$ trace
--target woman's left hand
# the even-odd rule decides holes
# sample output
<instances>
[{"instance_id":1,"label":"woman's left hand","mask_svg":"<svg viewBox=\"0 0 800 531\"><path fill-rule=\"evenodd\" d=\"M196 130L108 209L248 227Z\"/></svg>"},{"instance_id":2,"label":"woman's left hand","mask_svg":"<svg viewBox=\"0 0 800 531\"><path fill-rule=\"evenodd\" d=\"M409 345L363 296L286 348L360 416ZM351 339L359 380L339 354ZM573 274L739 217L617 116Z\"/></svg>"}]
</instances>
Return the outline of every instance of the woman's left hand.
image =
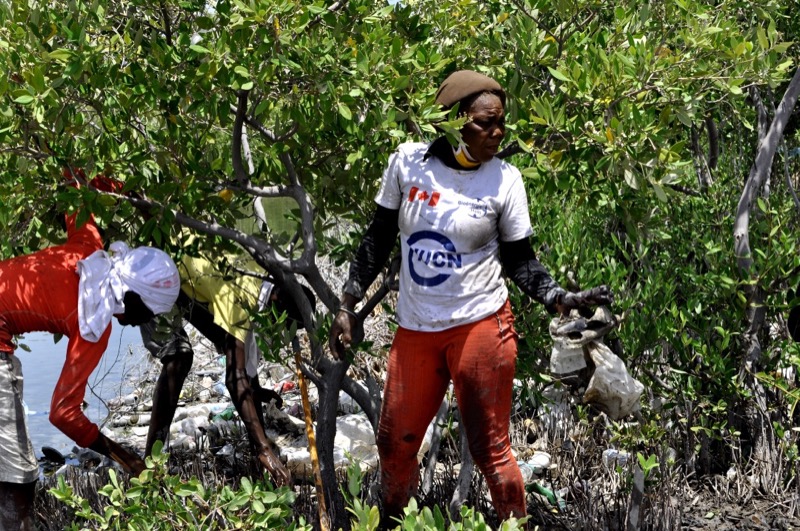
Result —
<instances>
[{"instance_id":1,"label":"woman's left hand","mask_svg":"<svg viewBox=\"0 0 800 531\"><path fill-rule=\"evenodd\" d=\"M575 293L569 292L565 293L556 305L556 309L562 314L567 314L570 310L575 309L612 304L614 300L613 294L607 286L603 285L597 287Z\"/></svg>"}]
</instances>

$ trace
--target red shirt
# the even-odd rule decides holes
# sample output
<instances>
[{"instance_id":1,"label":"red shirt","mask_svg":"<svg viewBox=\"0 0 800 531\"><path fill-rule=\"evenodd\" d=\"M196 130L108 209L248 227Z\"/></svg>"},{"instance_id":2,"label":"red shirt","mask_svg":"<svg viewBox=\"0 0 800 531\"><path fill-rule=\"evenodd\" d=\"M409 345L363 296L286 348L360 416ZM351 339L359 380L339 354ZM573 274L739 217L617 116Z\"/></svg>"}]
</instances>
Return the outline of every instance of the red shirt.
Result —
<instances>
[{"instance_id":1,"label":"red shirt","mask_svg":"<svg viewBox=\"0 0 800 531\"><path fill-rule=\"evenodd\" d=\"M83 414L82 405L88 380L106 349L111 331L110 324L97 344L84 340L79 333L78 306L79 277L77 273L77 262L104 246L97 227L92 218L80 228L75 227L75 214L67 218L68 241L64 244L47 248L31 254L0 261L0 351L14 353L13 335L39 331L62 334L69 338L65 363L53 394L49 419L51 423L81 446L86 447L95 442L100 429Z\"/></svg>"}]
</instances>

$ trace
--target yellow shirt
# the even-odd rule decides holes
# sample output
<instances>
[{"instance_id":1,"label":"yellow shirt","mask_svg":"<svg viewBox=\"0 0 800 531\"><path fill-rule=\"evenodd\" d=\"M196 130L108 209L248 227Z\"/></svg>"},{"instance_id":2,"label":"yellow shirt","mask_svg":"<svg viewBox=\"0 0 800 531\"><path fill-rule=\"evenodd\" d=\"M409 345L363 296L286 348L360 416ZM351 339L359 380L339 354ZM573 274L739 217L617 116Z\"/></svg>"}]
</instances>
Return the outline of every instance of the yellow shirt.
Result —
<instances>
[{"instance_id":1,"label":"yellow shirt","mask_svg":"<svg viewBox=\"0 0 800 531\"><path fill-rule=\"evenodd\" d=\"M216 324L243 342L250 328L250 312L255 312L262 283L261 279L237 273L226 275L210 260L185 255L178 267L182 282L181 288L189 297L199 302L207 304ZM257 271L261 269L253 261L244 265L246 269Z\"/></svg>"}]
</instances>

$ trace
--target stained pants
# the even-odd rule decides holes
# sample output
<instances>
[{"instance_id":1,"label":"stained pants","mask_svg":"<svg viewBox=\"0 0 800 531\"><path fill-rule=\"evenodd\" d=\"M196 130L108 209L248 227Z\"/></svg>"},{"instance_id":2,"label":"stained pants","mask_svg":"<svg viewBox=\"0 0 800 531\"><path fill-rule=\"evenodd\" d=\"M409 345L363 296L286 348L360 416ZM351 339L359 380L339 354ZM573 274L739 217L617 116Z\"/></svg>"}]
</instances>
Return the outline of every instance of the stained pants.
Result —
<instances>
[{"instance_id":1,"label":"stained pants","mask_svg":"<svg viewBox=\"0 0 800 531\"><path fill-rule=\"evenodd\" d=\"M510 516L523 517L526 513L525 492L522 477L512 453L508 434L518 337L514 329L510 305L507 301L496 313L476 322L437 332L419 332L401 328L396 333L390 352L386 383L377 441L381 465L382 491L384 507L387 516L397 516L416 492L419 481L417 454L427 427L437 412L451 379L473 459L485 477L498 516L504 519Z\"/></svg>"}]
</instances>

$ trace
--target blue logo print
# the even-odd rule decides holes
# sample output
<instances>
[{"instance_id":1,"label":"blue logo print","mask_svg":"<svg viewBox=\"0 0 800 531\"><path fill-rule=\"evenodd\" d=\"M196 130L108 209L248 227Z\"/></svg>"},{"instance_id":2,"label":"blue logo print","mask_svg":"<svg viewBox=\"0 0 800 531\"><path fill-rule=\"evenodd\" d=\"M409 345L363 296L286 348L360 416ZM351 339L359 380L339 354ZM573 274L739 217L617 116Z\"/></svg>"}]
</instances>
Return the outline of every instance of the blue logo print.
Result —
<instances>
[{"instance_id":1,"label":"blue logo print","mask_svg":"<svg viewBox=\"0 0 800 531\"><path fill-rule=\"evenodd\" d=\"M422 286L430 287L440 285L450 277L451 273L439 273L432 276L424 276L418 273L415 267L422 263L429 268L440 270L450 270L462 267L462 256L457 251L452 241L444 235L431 231L419 231L410 236L407 243L409 248L408 255L408 262L410 275L413 281ZM422 240L432 240L442 245L442 250L429 250L414 247L414 244Z\"/></svg>"}]
</instances>

